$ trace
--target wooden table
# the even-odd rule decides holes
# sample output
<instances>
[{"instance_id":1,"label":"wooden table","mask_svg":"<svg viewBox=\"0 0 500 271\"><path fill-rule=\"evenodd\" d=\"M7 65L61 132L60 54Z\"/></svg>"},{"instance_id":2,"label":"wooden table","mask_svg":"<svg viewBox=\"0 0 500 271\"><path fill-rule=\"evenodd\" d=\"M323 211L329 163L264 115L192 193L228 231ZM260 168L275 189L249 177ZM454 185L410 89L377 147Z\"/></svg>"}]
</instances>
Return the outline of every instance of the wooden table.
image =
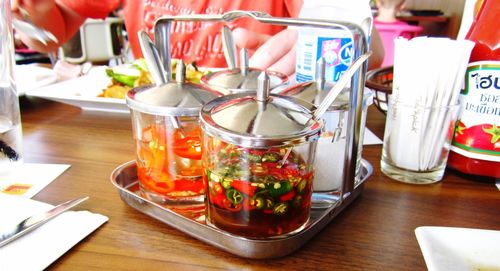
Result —
<instances>
[{"instance_id":1,"label":"wooden table","mask_svg":"<svg viewBox=\"0 0 500 271\"><path fill-rule=\"evenodd\" d=\"M215 269L254 270L425 270L426 266L414 233L415 228L421 226L446 226L491 229L500 230L500 193L492 183L476 182L449 171L442 182L434 185L417 186L404 184L391 180L380 172L381 145L364 147L364 156L373 166L374 172L367 182L363 193L322 231L299 250L287 257L265 261L243 259L208 245L172 228L133 209L121 200L116 189L110 183L110 174L118 165L134 159L134 144L132 139L130 118L128 114L82 111L78 108L58 103L36 99L31 101L23 97L22 109L25 155L27 162L71 164L71 168L33 198L53 204L88 194L90 199L77 207L108 216L109 221L74 247L48 268L54 270L208 270ZM373 107L369 109L368 127L382 138L385 117Z\"/></svg>"}]
</instances>

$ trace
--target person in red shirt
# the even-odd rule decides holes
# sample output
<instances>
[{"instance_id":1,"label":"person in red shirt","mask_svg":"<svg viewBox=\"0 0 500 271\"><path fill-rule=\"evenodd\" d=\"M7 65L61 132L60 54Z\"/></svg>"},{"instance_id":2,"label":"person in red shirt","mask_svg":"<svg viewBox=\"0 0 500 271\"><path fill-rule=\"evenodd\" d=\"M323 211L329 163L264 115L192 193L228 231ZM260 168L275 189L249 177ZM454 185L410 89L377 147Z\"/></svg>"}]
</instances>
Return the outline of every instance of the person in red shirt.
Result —
<instances>
[{"instance_id":1,"label":"person in red shirt","mask_svg":"<svg viewBox=\"0 0 500 271\"><path fill-rule=\"evenodd\" d=\"M28 46L42 52L49 52L55 50L74 35L87 18L104 18L111 12L119 8L123 8L123 14L133 54L137 58L142 56L136 32L145 29L151 33L156 19L164 15L215 14L221 14L233 10L251 10L262 11L276 17L298 17L303 0L257 0L253 1L237 0L228 1L206 0L98 0L12 0L12 9L15 16L22 17L21 12L30 14L30 18L35 24L52 32L59 39L59 44L53 43L46 46L34 40L24 40ZM263 44L267 44L250 58L250 65L257 68L275 70L291 75L294 71L296 31L290 30L280 26L259 23L249 18L245 18L231 23L237 45L248 49L251 55ZM187 62L196 62L199 66L212 67L226 67L221 40L220 25L204 22L175 22L171 35L171 58L181 58ZM372 64L376 66L379 61L373 59Z\"/></svg>"}]
</instances>

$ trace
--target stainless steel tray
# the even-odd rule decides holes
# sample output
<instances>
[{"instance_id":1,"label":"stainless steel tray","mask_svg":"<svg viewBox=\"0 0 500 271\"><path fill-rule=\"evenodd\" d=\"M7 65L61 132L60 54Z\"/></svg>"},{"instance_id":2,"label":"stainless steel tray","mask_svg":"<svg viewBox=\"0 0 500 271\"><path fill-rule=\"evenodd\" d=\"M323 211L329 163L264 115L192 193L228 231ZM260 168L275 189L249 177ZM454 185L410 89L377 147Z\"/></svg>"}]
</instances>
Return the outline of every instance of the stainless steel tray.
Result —
<instances>
[{"instance_id":1,"label":"stainless steel tray","mask_svg":"<svg viewBox=\"0 0 500 271\"><path fill-rule=\"evenodd\" d=\"M204 206L186 206L181 209L174 209L159 205L140 196L135 161L131 161L121 165L114 170L111 175L111 183L118 188L120 196L124 202L141 212L161 221L170 226L209 244L236 255L247 258L259 259L274 258L287 255L297 250L323 228L362 192L366 180L372 173L372 165L365 160L361 161L361 179L351 194L344 195L343 200L336 196L319 193L313 193L313 202L309 221L302 230L296 233L265 239L253 239L237 236L205 224Z\"/></svg>"}]
</instances>

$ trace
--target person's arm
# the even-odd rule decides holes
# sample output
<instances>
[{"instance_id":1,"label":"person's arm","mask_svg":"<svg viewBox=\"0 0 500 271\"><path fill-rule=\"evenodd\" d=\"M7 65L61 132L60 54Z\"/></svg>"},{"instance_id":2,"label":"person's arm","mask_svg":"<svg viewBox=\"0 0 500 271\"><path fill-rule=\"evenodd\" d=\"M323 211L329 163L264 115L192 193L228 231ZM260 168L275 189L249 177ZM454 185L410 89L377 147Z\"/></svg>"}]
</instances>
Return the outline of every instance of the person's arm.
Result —
<instances>
[{"instance_id":1,"label":"person's arm","mask_svg":"<svg viewBox=\"0 0 500 271\"><path fill-rule=\"evenodd\" d=\"M49 31L56 36L59 42L58 43L50 42L46 45L43 44L36 40L31 39L20 33L21 40L29 47L37 51L46 53L54 51L72 37L78 30L80 26L84 23L85 19L67 7L63 4L56 0L12 0L11 4L11 8L14 16L22 20L28 18L36 25Z\"/></svg>"},{"instance_id":2,"label":"person's arm","mask_svg":"<svg viewBox=\"0 0 500 271\"><path fill-rule=\"evenodd\" d=\"M292 75L295 71L295 61L296 63L295 47L297 36L297 30L286 29L273 36L251 32L243 28L235 28L232 33L238 47L248 49L253 54L249 61L249 65L254 68L265 69L282 72L287 75ZM368 69L373 69L381 66L384 56L384 50L381 38L377 30L374 27L371 37L371 48L372 54L369 60Z\"/></svg>"},{"instance_id":3,"label":"person's arm","mask_svg":"<svg viewBox=\"0 0 500 271\"><path fill-rule=\"evenodd\" d=\"M373 27L371 35L370 50L372 51L372 55L370 57L368 61L368 70L375 69L381 67L382 64L384 59L385 54L381 36L377 29Z\"/></svg>"}]
</instances>

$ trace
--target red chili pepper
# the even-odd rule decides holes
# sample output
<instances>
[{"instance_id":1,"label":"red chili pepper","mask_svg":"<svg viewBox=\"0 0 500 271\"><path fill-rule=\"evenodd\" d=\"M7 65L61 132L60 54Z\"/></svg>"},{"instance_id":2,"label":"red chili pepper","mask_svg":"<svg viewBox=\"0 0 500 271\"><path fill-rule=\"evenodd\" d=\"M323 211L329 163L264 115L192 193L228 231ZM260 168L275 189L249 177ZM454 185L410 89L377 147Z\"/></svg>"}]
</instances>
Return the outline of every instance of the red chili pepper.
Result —
<instances>
[{"instance_id":1,"label":"red chili pepper","mask_svg":"<svg viewBox=\"0 0 500 271\"><path fill-rule=\"evenodd\" d=\"M222 198L222 206L227 210L236 212L241 210L242 209L242 205L241 203L239 204L233 205L231 201L229 201L225 196L223 200Z\"/></svg>"},{"instance_id":2,"label":"red chili pepper","mask_svg":"<svg viewBox=\"0 0 500 271\"><path fill-rule=\"evenodd\" d=\"M249 196L253 196L254 195L257 188L256 186L252 186L250 182L243 181L239 180L234 180L231 182L231 186L238 191Z\"/></svg>"},{"instance_id":3,"label":"red chili pepper","mask_svg":"<svg viewBox=\"0 0 500 271\"><path fill-rule=\"evenodd\" d=\"M292 200L296 193L296 191L295 190L291 190L291 191L287 193L280 196L280 201L284 201L283 202Z\"/></svg>"},{"instance_id":4,"label":"red chili pepper","mask_svg":"<svg viewBox=\"0 0 500 271\"><path fill-rule=\"evenodd\" d=\"M286 175L284 169L280 167L278 163L274 162L264 162L266 163L262 163L262 166L266 168L269 175L271 175L278 179L286 179L287 176Z\"/></svg>"},{"instance_id":5,"label":"red chili pepper","mask_svg":"<svg viewBox=\"0 0 500 271\"><path fill-rule=\"evenodd\" d=\"M224 194L219 194L215 196L211 195L209 195L209 198L210 202L222 208L225 208L225 205L223 203L224 200L228 200L227 199Z\"/></svg>"},{"instance_id":6,"label":"red chili pepper","mask_svg":"<svg viewBox=\"0 0 500 271\"><path fill-rule=\"evenodd\" d=\"M251 149L249 151L250 154L255 155L261 156L265 153L267 152L265 150Z\"/></svg>"},{"instance_id":7,"label":"red chili pepper","mask_svg":"<svg viewBox=\"0 0 500 271\"><path fill-rule=\"evenodd\" d=\"M311 171L309 172L302 177L303 179L307 180L311 180L313 176L313 172Z\"/></svg>"},{"instance_id":8,"label":"red chili pepper","mask_svg":"<svg viewBox=\"0 0 500 271\"><path fill-rule=\"evenodd\" d=\"M174 185L174 190L179 191L188 191L197 192L195 193L203 192L204 188L203 182L199 181L200 180L195 181L187 180L175 180Z\"/></svg>"},{"instance_id":9,"label":"red chili pepper","mask_svg":"<svg viewBox=\"0 0 500 271\"><path fill-rule=\"evenodd\" d=\"M187 158L195 160L201 160L202 152L201 153L200 138L198 137L186 137L184 138L175 140L171 145L174 153L179 156L185 158Z\"/></svg>"},{"instance_id":10,"label":"red chili pepper","mask_svg":"<svg viewBox=\"0 0 500 271\"><path fill-rule=\"evenodd\" d=\"M284 169L286 176L296 177L300 176L300 174L299 170L294 168L288 167Z\"/></svg>"},{"instance_id":11,"label":"red chili pepper","mask_svg":"<svg viewBox=\"0 0 500 271\"><path fill-rule=\"evenodd\" d=\"M213 188L214 192L218 194L223 194L224 190L221 184L217 182L218 183L214 183Z\"/></svg>"}]
</instances>

